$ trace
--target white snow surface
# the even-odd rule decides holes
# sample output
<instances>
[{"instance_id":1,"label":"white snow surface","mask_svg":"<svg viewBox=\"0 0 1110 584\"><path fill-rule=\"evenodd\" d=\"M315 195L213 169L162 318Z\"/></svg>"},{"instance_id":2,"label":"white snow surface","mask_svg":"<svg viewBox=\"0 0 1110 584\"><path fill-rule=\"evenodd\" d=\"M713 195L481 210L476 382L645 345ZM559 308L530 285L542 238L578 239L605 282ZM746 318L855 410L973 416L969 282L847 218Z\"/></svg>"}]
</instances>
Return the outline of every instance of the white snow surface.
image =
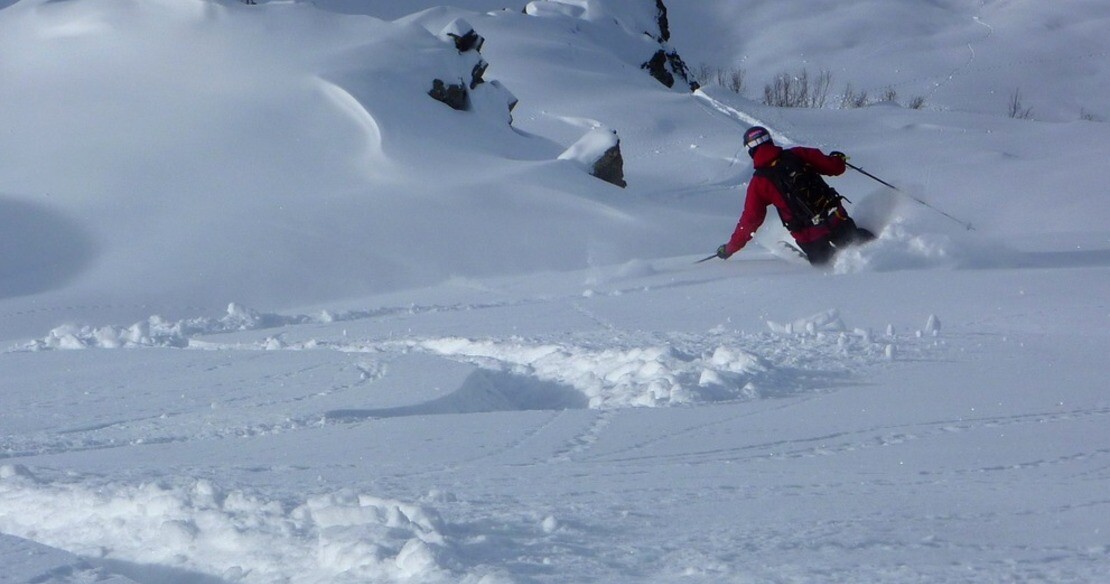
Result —
<instances>
[{"instance_id":1,"label":"white snow surface","mask_svg":"<svg viewBox=\"0 0 1110 584\"><path fill-rule=\"evenodd\" d=\"M1105 582L1110 571L1110 365L1110 205L1103 168L1110 145L1110 4L1098 0L1004 1L667 2L673 47L692 64L745 68L749 87L739 95L710 83L695 93L660 85L639 66L657 50L654 0L423 1L0 0L0 584L467 583L610 582L614 583ZM739 137L750 124L768 125L779 142L846 151L853 163L898 187L894 192L856 171L830 180L879 240L841 253L827 270L803 265L778 243L786 233L771 217L748 247L728 261L697 263L731 235L752 169ZM894 86L900 100L857 109L779 109L761 105L762 84L780 72L832 70L835 92L846 82L875 94ZM484 37L485 82L471 91L469 111L456 111L428 97L433 79L467 83L480 55L459 53L444 34L466 23ZM588 176L589 161L619 139L625 163L625 190ZM1033 119L1010 119L1006 102L1019 87ZM922 110L903 106L917 94L927 98Z\"/></svg>"}]
</instances>

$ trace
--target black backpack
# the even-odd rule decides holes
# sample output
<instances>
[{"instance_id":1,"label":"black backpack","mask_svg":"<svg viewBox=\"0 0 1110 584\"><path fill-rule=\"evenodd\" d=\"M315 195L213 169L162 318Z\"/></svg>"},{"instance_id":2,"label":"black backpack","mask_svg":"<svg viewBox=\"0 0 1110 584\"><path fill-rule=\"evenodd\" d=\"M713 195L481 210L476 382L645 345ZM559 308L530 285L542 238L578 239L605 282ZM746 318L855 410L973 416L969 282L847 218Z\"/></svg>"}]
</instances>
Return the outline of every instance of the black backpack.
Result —
<instances>
[{"instance_id":1,"label":"black backpack","mask_svg":"<svg viewBox=\"0 0 1110 584\"><path fill-rule=\"evenodd\" d=\"M769 168L755 169L755 176L763 176L771 180L782 195L791 211L792 219L788 223L784 218L783 223L788 231L795 232L806 228L823 224L840 208L840 200L844 198L827 184L819 173L798 156L785 149Z\"/></svg>"}]
</instances>

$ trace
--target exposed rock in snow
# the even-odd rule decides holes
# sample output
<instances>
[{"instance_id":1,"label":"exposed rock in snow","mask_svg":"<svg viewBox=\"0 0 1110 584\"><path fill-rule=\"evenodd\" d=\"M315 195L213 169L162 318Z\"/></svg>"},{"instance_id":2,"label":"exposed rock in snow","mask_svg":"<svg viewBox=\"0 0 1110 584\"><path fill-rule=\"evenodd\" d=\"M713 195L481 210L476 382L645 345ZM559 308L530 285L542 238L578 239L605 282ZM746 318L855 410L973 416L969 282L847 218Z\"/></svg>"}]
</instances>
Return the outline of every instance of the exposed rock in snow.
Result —
<instances>
[{"instance_id":1,"label":"exposed rock in snow","mask_svg":"<svg viewBox=\"0 0 1110 584\"><path fill-rule=\"evenodd\" d=\"M461 83L447 84L442 79L434 79L432 88L428 93L432 98L444 103L456 110L464 111L469 109L469 103L467 91L465 85Z\"/></svg>"},{"instance_id":2,"label":"exposed rock in snow","mask_svg":"<svg viewBox=\"0 0 1110 584\"><path fill-rule=\"evenodd\" d=\"M583 20L605 26L616 25L628 35L641 35L645 54L638 58L638 65L667 87L673 87L679 79L692 90L698 87L692 80L687 67L678 53L670 44L670 30L667 9L662 0L637 0L633 3L628 0L535 0L525 7L525 14L544 17L566 17Z\"/></svg>"},{"instance_id":3,"label":"exposed rock in snow","mask_svg":"<svg viewBox=\"0 0 1110 584\"><path fill-rule=\"evenodd\" d=\"M615 130L598 126L592 129L577 142L560 155L558 159L574 161L587 169L591 175L625 189L627 184L624 178L623 165L623 159L620 149L620 140Z\"/></svg>"},{"instance_id":4,"label":"exposed rock in snow","mask_svg":"<svg viewBox=\"0 0 1110 584\"><path fill-rule=\"evenodd\" d=\"M463 61L462 67L465 72L459 79L458 83L449 82L442 79L434 79L432 89L427 93L433 98L446 104L455 110L464 111L472 109L470 92L485 82L484 75L489 64L482 58L480 51L485 41L468 22L462 19L456 19L447 25L440 33L440 38L453 43ZM498 84L493 86L494 91L502 94L508 111L512 111L516 104L515 98L503 91L503 87Z\"/></svg>"}]
</instances>

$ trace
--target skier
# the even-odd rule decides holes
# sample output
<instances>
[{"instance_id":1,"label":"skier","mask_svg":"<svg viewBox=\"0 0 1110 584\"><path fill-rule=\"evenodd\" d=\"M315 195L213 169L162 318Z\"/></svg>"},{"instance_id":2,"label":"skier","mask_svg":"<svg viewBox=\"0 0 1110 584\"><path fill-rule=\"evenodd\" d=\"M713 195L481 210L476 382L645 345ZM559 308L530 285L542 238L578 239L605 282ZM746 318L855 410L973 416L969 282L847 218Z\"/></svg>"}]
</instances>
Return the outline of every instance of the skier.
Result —
<instances>
[{"instance_id":1,"label":"skier","mask_svg":"<svg viewBox=\"0 0 1110 584\"><path fill-rule=\"evenodd\" d=\"M841 204L842 197L823 180L820 175L837 176L845 172L847 156L841 152L834 151L827 155L815 148L799 147L784 149L776 145L767 129L756 125L744 133L744 144L753 160L754 174L748 186L743 211L729 242L718 247L717 258L726 259L743 248L765 220L768 205L774 205L782 222L812 265L823 265L829 262L838 249L872 240L875 234L857 226Z\"/></svg>"}]
</instances>

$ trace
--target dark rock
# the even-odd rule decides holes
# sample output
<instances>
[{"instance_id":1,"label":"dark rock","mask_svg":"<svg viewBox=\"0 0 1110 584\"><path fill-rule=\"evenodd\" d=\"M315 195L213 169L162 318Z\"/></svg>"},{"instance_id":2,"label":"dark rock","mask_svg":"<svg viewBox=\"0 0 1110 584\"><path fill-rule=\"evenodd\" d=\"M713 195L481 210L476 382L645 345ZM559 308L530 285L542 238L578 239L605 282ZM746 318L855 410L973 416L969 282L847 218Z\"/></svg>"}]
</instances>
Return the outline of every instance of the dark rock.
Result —
<instances>
[{"instance_id":1,"label":"dark rock","mask_svg":"<svg viewBox=\"0 0 1110 584\"><path fill-rule=\"evenodd\" d=\"M471 81L469 85L470 89L474 89L480 84L484 82L483 75L488 67L488 63L482 59L480 59L474 66L471 72Z\"/></svg>"},{"instance_id":2,"label":"dark rock","mask_svg":"<svg viewBox=\"0 0 1110 584\"><path fill-rule=\"evenodd\" d=\"M660 32L658 39L661 43L669 42L670 37L669 24L667 13L667 9L662 0L656 0L658 15L657 20Z\"/></svg>"},{"instance_id":3,"label":"dark rock","mask_svg":"<svg viewBox=\"0 0 1110 584\"><path fill-rule=\"evenodd\" d=\"M685 82L689 87L691 91L696 90L700 85L691 78L688 68L678 53L672 50L668 52L664 48L660 48L649 61L643 63L641 67L649 72L654 78L667 87L674 87L677 78Z\"/></svg>"},{"instance_id":4,"label":"dark rock","mask_svg":"<svg viewBox=\"0 0 1110 584\"><path fill-rule=\"evenodd\" d=\"M627 186L623 172L623 158L620 149L620 141L618 140L616 144L604 152L600 159L595 162L591 171L591 175L622 188Z\"/></svg>"},{"instance_id":5,"label":"dark rock","mask_svg":"<svg viewBox=\"0 0 1110 584\"><path fill-rule=\"evenodd\" d=\"M641 65L642 68L647 70L651 75L661 83L669 88L674 86L675 79L673 75L667 68L668 59L665 51L661 47L651 59Z\"/></svg>"},{"instance_id":6,"label":"dark rock","mask_svg":"<svg viewBox=\"0 0 1110 584\"><path fill-rule=\"evenodd\" d=\"M437 100L446 104L456 110L464 111L469 109L469 101L466 86L462 84L447 84L443 81L439 79L434 79L432 88L427 94Z\"/></svg>"},{"instance_id":7,"label":"dark rock","mask_svg":"<svg viewBox=\"0 0 1110 584\"><path fill-rule=\"evenodd\" d=\"M455 20L450 23L441 31L441 35L451 40L460 54L470 51L480 52L485 41L484 37L480 36L466 20L460 18Z\"/></svg>"},{"instance_id":8,"label":"dark rock","mask_svg":"<svg viewBox=\"0 0 1110 584\"><path fill-rule=\"evenodd\" d=\"M670 33L666 7L662 0L655 0L657 11L657 23L659 30L658 36L648 32L644 33L653 38L660 44L660 48L649 60L642 64L642 68L646 70L661 83L668 87L674 87L676 79L680 79L688 85L691 91L696 90L699 86L697 82L692 79L688 68L677 52L669 46Z\"/></svg>"},{"instance_id":9,"label":"dark rock","mask_svg":"<svg viewBox=\"0 0 1110 584\"><path fill-rule=\"evenodd\" d=\"M457 50L462 53L472 50L480 52L485 41L484 37L477 34L473 29L461 35L451 33L447 33L454 41Z\"/></svg>"}]
</instances>

